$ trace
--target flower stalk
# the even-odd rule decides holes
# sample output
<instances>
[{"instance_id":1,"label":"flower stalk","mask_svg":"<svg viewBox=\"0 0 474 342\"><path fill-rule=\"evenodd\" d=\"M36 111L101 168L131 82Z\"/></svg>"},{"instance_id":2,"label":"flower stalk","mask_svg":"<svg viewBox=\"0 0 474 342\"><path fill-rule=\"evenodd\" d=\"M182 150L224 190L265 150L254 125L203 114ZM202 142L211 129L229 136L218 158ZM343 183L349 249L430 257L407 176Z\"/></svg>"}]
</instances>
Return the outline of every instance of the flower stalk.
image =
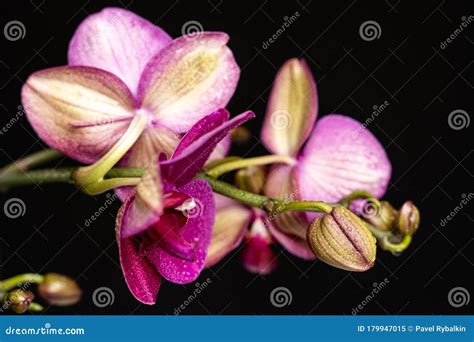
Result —
<instances>
[{"instance_id":1,"label":"flower stalk","mask_svg":"<svg viewBox=\"0 0 474 342\"><path fill-rule=\"evenodd\" d=\"M204 180L209 183L213 191L220 194L238 201L244 204L263 209L271 213L277 214L289 211L331 212L332 205L317 201L294 201L294 202L278 199L274 199L267 196L256 194L239 189L225 182L216 179L210 176L205 173L201 172L196 177ZM73 167L65 168L33 170L23 173L14 173L0 176L0 188L29 185L33 184L56 183L64 183L75 184L74 179L77 169ZM130 179L132 183L137 183L145 170L140 168L113 168L104 175L102 182L107 185L122 181L125 179Z\"/></svg>"},{"instance_id":2,"label":"flower stalk","mask_svg":"<svg viewBox=\"0 0 474 342\"><path fill-rule=\"evenodd\" d=\"M288 156L282 155L265 155L267 156L262 156L250 158L246 158L232 159L224 163L219 164L214 167L207 169L206 173L213 178L217 178L222 175L232 171L241 169L246 168L250 166L258 166L279 163L290 165L296 164L294 158Z\"/></svg>"},{"instance_id":3,"label":"flower stalk","mask_svg":"<svg viewBox=\"0 0 474 342\"><path fill-rule=\"evenodd\" d=\"M149 121L147 116L142 114L134 117L127 130L118 141L105 155L92 165L81 167L74 171L73 179L76 185L87 194L92 195L99 194L120 186L130 186L137 185L138 181L132 177L117 178L111 179L104 179L107 173L126 153L134 144L138 139L146 127Z\"/></svg>"}]
</instances>

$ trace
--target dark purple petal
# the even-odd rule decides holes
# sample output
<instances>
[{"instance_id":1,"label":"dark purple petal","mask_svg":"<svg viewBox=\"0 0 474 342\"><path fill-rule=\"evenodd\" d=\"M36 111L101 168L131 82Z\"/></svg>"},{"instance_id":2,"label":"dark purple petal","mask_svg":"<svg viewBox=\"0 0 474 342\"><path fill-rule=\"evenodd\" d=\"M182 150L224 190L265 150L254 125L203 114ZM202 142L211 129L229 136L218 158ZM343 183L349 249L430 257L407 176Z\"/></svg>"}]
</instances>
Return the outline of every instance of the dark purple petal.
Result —
<instances>
[{"instance_id":1,"label":"dark purple petal","mask_svg":"<svg viewBox=\"0 0 474 342\"><path fill-rule=\"evenodd\" d=\"M122 229L123 219L125 214L132 202L133 197L129 196L123 204L118 214L116 224L116 236L119 249L120 261L126 282L130 290L136 299L145 304L155 304L157 294L159 290L162 278L155 268L146 257L139 254L139 241L133 237L122 239L120 233Z\"/></svg>"},{"instance_id":2,"label":"dark purple petal","mask_svg":"<svg viewBox=\"0 0 474 342\"><path fill-rule=\"evenodd\" d=\"M228 111L224 109L220 109L200 119L196 124L194 124L191 128L183 137L180 141L176 149L172 155L172 159L176 158L184 152L188 146L189 146L199 138L206 134L212 130L222 125L229 120L230 115Z\"/></svg>"},{"instance_id":3,"label":"dark purple petal","mask_svg":"<svg viewBox=\"0 0 474 342\"><path fill-rule=\"evenodd\" d=\"M200 171L218 143L228 135L231 130L255 116L252 112L248 111L239 115L215 128L207 133L202 135L196 140L181 151L178 157L165 161L161 162L163 174L166 180L179 186L187 183ZM214 120L214 114L211 114L210 120Z\"/></svg>"},{"instance_id":4,"label":"dark purple petal","mask_svg":"<svg viewBox=\"0 0 474 342\"><path fill-rule=\"evenodd\" d=\"M182 238L187 241L195 244L194 253L194 261L188 261L170 254L163 249L159 248L154 249L148 256L162 276L171 282L181 284L192 282L197 278L204 267L206 257L211 238L215 214L215 207L212 190L208 184L202 180L195 180L178 189L183 193L194 199L196 203L196 208L187 212L188 220L187 224L181 229Z\"/></svg>"},{"instance_id":5,"label":"dark purple petal","mask_svg":"<svg viewBox=\"0 0 474 342\"><path fill-rule=\"evenodd\" d=\"M268 231L266 226L268 222L264 222L262 217L257 216L250 229L246 243L242 251L241 259L243 265L249 272L261 274L269 274L278 266L277 257L271 247L272 239Z\"/></svg>"}]
</instances>

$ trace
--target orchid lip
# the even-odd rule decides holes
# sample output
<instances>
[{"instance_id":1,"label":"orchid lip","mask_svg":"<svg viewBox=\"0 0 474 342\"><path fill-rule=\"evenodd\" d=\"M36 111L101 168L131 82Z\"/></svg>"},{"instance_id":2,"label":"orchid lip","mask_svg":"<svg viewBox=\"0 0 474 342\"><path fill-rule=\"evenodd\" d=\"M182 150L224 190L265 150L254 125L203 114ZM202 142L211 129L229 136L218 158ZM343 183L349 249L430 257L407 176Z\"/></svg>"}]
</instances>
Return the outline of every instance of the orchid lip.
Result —
<instances>
[{"instance_id":1,"label":"orchid lip","mask_svg":"<svg viewBox=\"0 0 474 342\"><path fill-rule=\"evenodd\" d=\"M176 210L169 209L161 216L159 221L149 229L146 232L154 241L156 243L168 253L176 257L189 261L195 261L195 253L196 241L190 242L186 241L181 235L180 230L187 223L188 218Z\"/></svg>"}]
</instances>

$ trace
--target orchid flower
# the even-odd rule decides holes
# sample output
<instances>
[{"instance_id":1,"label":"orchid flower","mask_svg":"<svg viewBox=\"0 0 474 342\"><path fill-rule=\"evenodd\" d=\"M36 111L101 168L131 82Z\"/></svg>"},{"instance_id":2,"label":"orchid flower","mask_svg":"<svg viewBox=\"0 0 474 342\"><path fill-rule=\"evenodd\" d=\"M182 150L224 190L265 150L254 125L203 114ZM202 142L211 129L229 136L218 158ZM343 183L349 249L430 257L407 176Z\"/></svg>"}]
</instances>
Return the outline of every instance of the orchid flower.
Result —
<instances>
[{"instance_id":1,"label":"orchid flower","mask_svg":"<svg viewBox=\"0 0 474 342\"><path fill-rule=\"evenodd\" d=\"M41 139L53 148L76 160L88 164L96 162L101 158L108 160L107 167L112 166L121 159L121 166L145 167L162 151L169 157L178 144L180 136L206 115L226 105L235 90L240 72L232 53L226 45L229 38L224 32L203 32L198 35L183 36L174 40L159 27L127 10L116 8L106 8L100 12L89 16L78 27L70 43L68 53L68 66L56 67L35 72L27 80L22 90L22 102L29 121Z\"/></svg>"},{"instance_id":2,"label":"orchid flower","mask_svg":"<svg viewBox=\"0 0 474 342\"><path fill-rule=\"evenodd\" d=\"M265 191L267 195L279 198L292 198L323 201L327 203L337 202L354 191L362 189L371 193L378 199L385 193L391 174L391 164L382 145L364 126L352 118L337 114L330 114L316 122L318 109L316 85L309 69L303 60L292 59L285 63L278 73L272 90L262 131L262 141L270 152L294 157L294 165L281 165L273 167L266 182ZM316 213L290 213L276 216L275 224L281 234L274 235L275 239L292 253L303 258L309 258L309 251L305 236L310 221L319 215ZM284 117L285 125L279 125L280 116Z\"/></svg>"},{"instance_id":3,"label":"orchid flower","mask_svg":"<svg viewBox=\"0 0 474 342\"><path fill-rule=\"evenodd\" d=\"M293 161L287 165L277 165L272 167L265 180L264 193L273 198L278 198L290 201L299 200L313 200L334 203L356 190L365 189L380 198L385 192L391 173L391 165L383 148L374 136L357 121L346 116L334 114L325 116L315 124L318 110L316 84L306 63L301 60L293 59L286 62L278 72L271 93L262 132L262 141L271 153L289 157ZM206 264L211 267L237 246L247 235L247 242L243 249L243 254L253 256L243 258L244 265L248 270L266 273L275 267L276 257L269 247L275 240L291 253L301 258L309 260L317 258L307 242L307 229L313 219L321 214L305 212L282 213L271 218L233 201L226 200L218 209L211 247ZM259 240L252 240L257 236Z\"/></svg>"},{"instance_id":4,"label":"orchid flower","mask_svg":"<svg viewBox=\"0 0 474 342\"><path fill-rule=\"evenodd\" d=\"M137 299L146 304L154 304L162 277L178 285L194 281L203 269L214 223L215 209L212 190L205 180L192 179L201 169L216 146L231 130L254 116L251 112L244 113L230 120L228 112L222 109L205 117L196 123L180 141L171 158L167 160L163 154L148 168L133 192L127 198L120 209L117 219L116 227L121 263L125 278L130 290Z\"/></svg>"}]
</instances>

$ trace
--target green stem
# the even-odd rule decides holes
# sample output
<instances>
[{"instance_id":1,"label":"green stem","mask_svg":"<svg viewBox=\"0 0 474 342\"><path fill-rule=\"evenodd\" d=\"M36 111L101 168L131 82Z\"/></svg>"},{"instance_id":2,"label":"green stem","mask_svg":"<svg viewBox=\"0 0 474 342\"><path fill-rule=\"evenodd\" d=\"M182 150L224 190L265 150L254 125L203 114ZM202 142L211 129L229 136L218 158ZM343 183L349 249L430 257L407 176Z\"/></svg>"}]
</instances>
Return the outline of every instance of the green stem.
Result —
<instances>
[{"instance_id":1,"label":"green stem","mask_svg":"<svg viewBox=\"0 0 474 342\"><path fill-rule=\"evenodd\" d=\"M299 201L293 202L280 199L276 199L242 190L222 181L216 179L201 171L196 177L207 181L213 190L215 192L238 201L247 205L260 208L272 213L278 214L288 211L307 211L324 212L329 213L333 206L323 202L313 201ZM76 168L66 168L35 170L20 174L9 174L0 177L0 187L7 187L36 184L51 183L74 183L73 179ZM144 169L136 168L113 168L105 175L105 179L102 182L111 187L117 179L122 186L124 180L129 180L131 185L136 185L140 178L144 174Z\"/></svg>"},{"instance_id":2,"label":"green stem","mask_svg":"<svg viewBox=\"0 0 474 342\"><path fill-rule=\"evenodd\" d=\"M347 207L351 202L357 199L365 199L371 202L379 208L380 208L380 202L370 193L366 191L358 190L360 191L355 191L346 196L338 202L342 205Z\"/></svg>"},{"instance_id":3,"label":"green stem","mask_svg":"<svg viewBox=\"0 0 474 342\"><path fill-rule=\"evenodd\" d=\"M18 287L25 283L34 283L39 284L43 282L44 278L43 276L39 274L30 273L27 273L23 274L17 275L7 279L0 281L0 292L6 292L16 287Z\"/></svg>"},{"instance_id":4,"label":"green stem","mask_svg":"<svg viewBox=\"0 0 474 342\"><path fill-rule=\"evenodd\" d=\"M399 253L407 249L411 242L413 238L409 235L405 235L400 243L392 243L390 240L395 236L392 231L388 230L383 231L376 228L372 225L367 223L367 226L371 232L376 238L379 243L380 248L384 250L389 251L393 253Z\"/></svg>"},{"instance_id":5,"label":"green stem","mask_svg":"<svg viewBox=\"0 0 474 342\"><path fill-rule=\"evenodd\" d=\"M402 241L398 243L394 243L390 242L390 240L388 236L382 239L381 242L381 248L382 248L393 253L399 253L404 251L410 245L412 240L412 236L410 235L405 235Z\"/></svg>"},{"instance_id":6,"label":"green stem","mask_svg":"<svg viewBox=\"0 0 474 342\"><path fill-rule=\"evenodd\" d=\"M282 163L290 165L294 165L296 161L292 157L280 155L266 155L268 156L263 156L251 158L239 159L236 160L232 159L225 163L221 163L211 168L207 168L207 174L212 177L216 178L228 172L252 166L267 165L267 164Z\"/></svg>"},{"instance_id":7,"label":"green stem","mask_svg":"<svg viewBox=\"0 0 474 342\"><path fill-rule=\"evenodd\" d=\"M199 173L196 177L206 181L211 187L213 191L220 194L238 201L249 206L261 208L271 213L278 214L288 211L306 211L323 212L328 213L332 211L332 206L323 202L313 201L295 201L293 202L280 199L276 199L261 195L242 190L222 181L214 179L214 178L204 173Z\"/></svg>"},{"instance_id":8,"label":"green stem","mask_svg":"<svg viewBox=\"0 0 474 342\"><path fill-rule=\"evenodd\" d=\"M77 186L86 193L92 195L101 193L112 189L119 186L137 185L129 179L117 179L112 182L108 181L104 181L104 177L110 170L126 153L135 143L139 138L149 122L149 118L145 115L136 115L131 122L126 131L108 152L96 162L90 165L78 168L74 173L74 180Z\"/></svg>"},{"instance_id":9,"label":"green stem","mask_svg":"<svg viewBox=\"0 0 474 342\"><path fill-rule=\"evenodd\" d=\"M312 211L329 213L332 209L332 205L316 201L301 201L293 202L285 200L272 198L239 189L225 182L220 181L210 176L203 172L196 176L209 183L213 191L230 198L251 206L263 209L269 212L278 214L288 211ZM25 185L51 183L74 183L75 167L38 170L34 170L23 173L15 173L4 175L0 177L0 187L8 187ZM136 185L145 171L144 169L136 168L112 168L105 176L101 182L107 187L113 188L117 186L130 185ZM128 183L124 183L125 179Z\"/></svg>"},{"instance_id":10,"label":"green stem","mask_svg":"<svg viewBox=\"0 0 474 342\"><path fill-rule=\"evenodd\" d=\"M6 188L19 186L54 183L67 183L74 184L73 176L74 172L77 168L73 167L63 167L65 168L47 169L33 170L23 173L13 173L0 175L0 188ZM140 177L144 174L144 169L136 168L115 168L106 173L105 180L114 178L121 179L133 178L135 179Z\"/></svg>"},{"instance_id":11,"label":"green stem","mask_svg":"<svg viewBox=\"0 0 474 342\"><path fill-rule=\"evenodd\" d=\"M20 171L25 171L31 168L53 160L63 156L60 152L52 149L47 149L32 154L27 156L12 163L7 165L0 169L0 175L3 175Z\"/></svg>"}]
</instances>

